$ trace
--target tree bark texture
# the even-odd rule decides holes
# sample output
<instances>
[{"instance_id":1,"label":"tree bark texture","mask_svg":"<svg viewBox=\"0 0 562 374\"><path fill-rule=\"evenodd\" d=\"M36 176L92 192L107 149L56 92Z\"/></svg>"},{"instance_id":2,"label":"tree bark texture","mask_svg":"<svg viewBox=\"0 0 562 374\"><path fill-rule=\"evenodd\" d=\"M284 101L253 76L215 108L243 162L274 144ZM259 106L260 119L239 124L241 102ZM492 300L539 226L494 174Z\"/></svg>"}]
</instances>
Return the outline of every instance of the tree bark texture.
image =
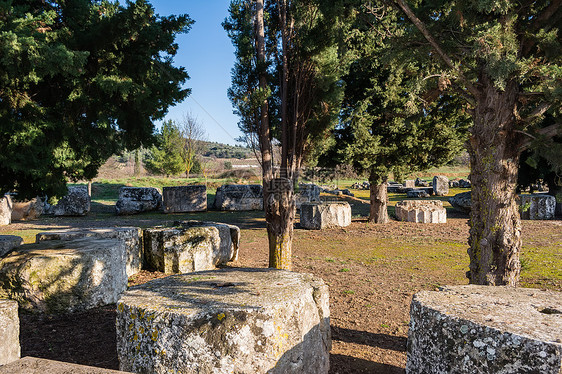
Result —
<instances>
[{"instance_id":1,"label":"tree bark texture","mask_svg":"<svg viewBox=\"0 0 562 374\"><path fill-rule=\"evenodd\" d=\"M292 269L292 248L293 230L296 208L292 180L287 178L277 178L270 181L267 187L267 194L268 198L265 203L266 219L269 244L269 267L290 270Z\"/></svg>"},{"instance_id":2,"label":"tree bark texture","mask_svg":"<svg viewBox=\"0 0 562 374\"><path fill-rule=\"evenodd\" d=\"M520 272L519 254L521 246L521 224L516 199L516 192L519 152L517 139L514 127L516 121L514 114L518 92L517 86L512 80L503 91L496 88L490 78L483 73L479 79L480 91L474 115L474 123L469 144L471 168L472 197L469 244L470 270L467 274L472 284L516 286Z\"/></svg>"},{"instance_id":3,"label":"tree bark texture","mask_svg":"<svg viewBox=\"0 0 562 374\"><path fill-rule=\"evenodd\" d=\"M369 222L378 223L388 223L389 219L387 209L387 177L383 177L381 183L380 178L370 178L370 209Z\"/></svg>"}]
</instances>

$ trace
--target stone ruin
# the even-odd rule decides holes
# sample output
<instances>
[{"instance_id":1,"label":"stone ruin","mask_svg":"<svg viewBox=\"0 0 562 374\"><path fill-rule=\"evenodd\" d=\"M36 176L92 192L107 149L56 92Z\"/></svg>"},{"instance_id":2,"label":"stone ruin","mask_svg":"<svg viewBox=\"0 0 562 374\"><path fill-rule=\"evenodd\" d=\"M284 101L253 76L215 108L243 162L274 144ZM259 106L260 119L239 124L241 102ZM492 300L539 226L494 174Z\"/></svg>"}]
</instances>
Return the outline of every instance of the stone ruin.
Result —
<instances>
[{"instance_id":1,"label":"stone ruin","mask_svg":"<svg viewBox=\"0 0 562 374\"><path fill-rule=\"evenodd\" d=\"M520 201L521 219L537 220L549 220L555 218L556 198L553 196L542 193L541 194L519 195Z\"/></svg>"},{"instance_id":2,"label":"stone ruin","mask_svg":"<svg viewBox=\"0 0 562 374\"><path fill-rule=\"evenodd\" d=\"M408 339L406 373L501 373L505 374L523 373L559 374L562 370L562 293L536 289L470 285L468 286L446 286L437 291L422 291L414 295L411 305Z\"/></svg>"},{"instance_id":3,"label":"stone ruin","mask_svg":"<svg viewBox=\"0 0 562 374\"><path fill-rule=\"evenodd\" d=\"M408 188L415 188L416 186L415 180L405 180L403 184L403 187L407 189Z\"/></svg>"},{"instance_id":4,"label":"stone ruin","mask_svg":"<svg viewBox=\"0 0 562 374\"><path fill-rule=\"evenodd\" d=\"M321 202L320 198L321 188L314 184L308 184L300 183L298 189L298 191L296 191L295 196L296 208L299 209L303 203L316 202Z\"/></svg>"},{"instance_id":5,"label":"stone ruin","mask_svg":"<svg viewBox=\"0 0 562 374\"><path fill-rule=\"evenodd\" d=\"M163 209L164 213L202 212L207 210L207 189L205 185L190 185L186 186L163 187Z\"/></svg>"},{"instance_id":6,"label":"stone ruin","mask_svg":"<svg viewBox=\"0 0 562 374\"><path fill-rule=\"evenodd\" d=\"M138 214L143 212L156 211L162 209L162 196L160 192L157 188L147 187L121 187L119 191L119 197L115 207L117 215L127 215Z\"/></svg>"},{"instance_id":7,"label":"stone ruin","mask_svg":"<svg viewBox=\"0 0 562 374\"><path fill-rule=\"evenodd\" d=\"M175 221L174 226L179 226L187 228L194 227L214 227L218 229L220 238L221 247L220 252L223 253L231 253L231 257L229 261L237 261L239 253L241 231L238 226L222 223L208 221L188 220L182 221Z\"/></svg>"},{"instance_id":8,"label":"stone ruin","mask_svg":"<svg viewBox=\"0 0 562 374\"><path fill-rule=\"evenodd\" d=\"M432 193L432 188L413 188L411 189L407 189L406 192L406 196L409 198L426 198L431 196L430 189Z\"/></svg>"},{"instance_id":9,"label":"stone ruin","mask_svg":"<svg viewBox=\"0 0 562 374\"><path fill-rule=\"evenodd\" d=\"M234 230L237 234L233 234L231 225L211 223L210 222L197 224L186 221L175 227L157 227L144 230L144 251L146 264L148 268L167 273L183 273L215 269L218 265L223 265L237 258L239 235L239 231ZM238 234L238 238L233 239Z\"/></svg>"},{"instance_id":10,"label":"stone ruin","mask_svg":"<svg viewBox=\"0 0 562 374\"><path fill-rule=\"evenodd\" d=\"M387 185L387 192L390 193L404 193L406 192L406 188L401 184L394 182L388 182Z\"/></svg>"},{"instance_id":11,"label":"stone ruin","mask_svg":"<svg viewBox=\"0 0 562 374\"><path fill-rule=\"evenodd\" d=\"M433 190L433 194L437 196L444 196L448 194L449 192L449 179L445 176L434 176L432 186Z\"/></svg>"},{"instance_id":12,"label":"stone ruin","mask_svg":"<svg viewBox=\"0 0 562 374\"><path fill-rule=\"evenodd\" d=\"M351 225L351 208L348 202L323 202L321 203L304 203L301 205L300 220L301 227L308 229L317 229L315 230L337 227L345 227Z\"/></svg>"},{"instance_id":13,"label":"stone ruin","mask_svg":"<svg viewBox=\"0 0 562 374\"><path fill-rule=\"evenodd\" d=\"M263 210L263 189L262 185L231 185L223 185L217 189L213 207L218 210L225 211L238 211Z\"/></svg>"},{"instance_id":14,"label":"stone ruin","mask_svg":"<svg viewBox=\"0 0 562 374\"><path fill-rule=\"evenodd\" d=\"M0 198L0 225L8 225L11 223L12 209L12 200L10 196L11 195L4 195L4 196Z\"/></svg>"},{"instance_id":15,"label":"stone ruin","mask_svg":"<svg viewBox=\"0 0 562 374\"><path fill-rule=\"evenodd\" d=\"M60 199L57 204L53 208L53 214L56 216L86 216L90 211L91 199L88 190L88 186L84 185L79 186L69 186L67 195Z\"/></svg>"},{"instance_id":16,"label":"stone ruin","mask_svg":"<svg viewBox=\"0 0 562 374\"><path fill-rule=\"evenodd\" d=\"M22 245L24 242L22 238L18 236L10 235L0 235L0 258L4 257L7 254L14 249Z\"/></svg>"},{"instance_id":17,"label":"stone ruin","mask_svg":"<svg viewBox=\"0 0 562 374\"><path fill-rule=\"evenodd\" d=\"M464 213L468 213L469 214L471 210L471 191L467 191L467 192L460 193L455 195L448 198L448 202L456 209Z\"/></svg>"},{"instance_id":18,"label":"stone ruin","mask_svg":"<svg viewBox=\"0 0 562 374\"><path fill-rule=\"evenodd\" d=\"M272 269L223 269L217 270L170 276L132 287L123 296L117 306L117 349L121 370L143 373L249 373L277 374L286 373L313 374L328 373L331 342L330 333L328 288L322 280L311 275Z\"/></svg>"},{"instance_id":19,"label":"stone ruin","mask_svg":"<svg viewBox=\"0 0 562 374\"><path fill-rule=\"evenodd\" d=\"M401 221L423 223L446 223L446 211L441 201L437 200L403 200L405 201L398 202L395 207L395 212L397 219Z\"/></svg>"},{"instance_id":20,"label":"stone ruin","mask_svg":"<svg viewBox=\"0 0 562 374\"><path fill-rule=\"evenodd\" d=\"M18 311L18 302L11 300L6 300L0 299L0 373L2 366L17 360L20 358L20 352L19 331L20 329Z\"/></svg>"},{"instance_id":21,"label":"stone ruin","mask_svg":"<svg viewBox=\"0 0 562 374\"><path fill-rule=\"evenodd\" d=\"M124 241L116 239L103 239L83 238L73 240L43 241L39 243L22 245L0 261L0 298L9 298L18 302L20 307L27 310L60 313L78 311L116 302L127 285L125 258L126 249Z\"/></svg>"},{"instance_id":22,"label":"stone ruin","mask_svg":"<svg viewBox=\"0 0 562 374\"><path fill-rule=\"evenodd\" d=\"M20 221L33 220L38 218L44 213L45 209L44 210L45 205L42 199L37 197L30 200L20 201L14 200L11 218L12 221Z\"/></svg>"},{"instance_id":23,"label":"stone ruin","mask_svg":"<svg viewBox=\"0 0 562 374\"><path fill-rule=\"evenodd\" d=\"M0 366L0 374L127 374L125 372L96 367L80 365L76 364L32 357L25 357L21 359L4 366Z\"/></svg>"},{"instance_id":24,"label":"stone ruin","mask_svg":"<svg viewBox=\"0 0 562 374\"><path fill-rule=\"evenodd\" d=\"M48 240L72 240L82 238L107 239L118 239L124 243L124 247L120 246L115 248L115 250L121 249L125 249L125 253L121 254L125 257L125 270L128 278L141 270L143 263L143 256L142 233L140 228L136 227L120 227L102 228L85 228L77 229L57 230L38 233L36 236L36 243Z\"/></svg>"}]
</instances>

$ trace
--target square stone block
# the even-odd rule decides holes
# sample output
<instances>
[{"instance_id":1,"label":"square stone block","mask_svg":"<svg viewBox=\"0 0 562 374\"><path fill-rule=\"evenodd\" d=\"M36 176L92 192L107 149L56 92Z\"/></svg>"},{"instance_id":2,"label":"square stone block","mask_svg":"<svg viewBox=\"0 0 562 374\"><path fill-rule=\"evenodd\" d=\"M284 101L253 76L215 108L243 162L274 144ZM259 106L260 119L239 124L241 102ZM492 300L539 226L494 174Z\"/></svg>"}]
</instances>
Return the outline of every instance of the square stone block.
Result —
<instances>
[{"instance_id":1,"label":"square stone block","mask_svg":"<svg viewBox=\"0 0 562 374\"><path fill-rule=\"evenodd\" d=\"M163 187L163 201L164 213L173 213L196 212L207 211L207 189L205 185L190 185L188 186Z\"/></svg>"}]
</instances>

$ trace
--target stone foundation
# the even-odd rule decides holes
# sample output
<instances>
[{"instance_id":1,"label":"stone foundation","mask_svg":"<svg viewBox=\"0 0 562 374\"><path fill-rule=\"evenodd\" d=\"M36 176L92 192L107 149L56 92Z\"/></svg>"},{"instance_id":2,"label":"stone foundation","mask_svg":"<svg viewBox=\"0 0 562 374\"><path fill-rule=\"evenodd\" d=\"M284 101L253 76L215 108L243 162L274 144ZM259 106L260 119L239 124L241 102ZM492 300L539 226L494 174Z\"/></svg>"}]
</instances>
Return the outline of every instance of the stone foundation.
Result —
<instances>
[{"instance_id":1,"label":"stone foundation","mask_svg":"<svg viewBox=\"0 0 562 374\"><path fill-rule=\"evenodd\" d=\"M22 238L18 236L10 235L0 235L0 258L4 257L7 254L14 249L20 246L24 243Z\"/></svg>"},{"instance_id":2,"label":"stone foundation","mask_svg":"<svg viewBox=\"0 0 562 374\"><path fill-rule=\"evenodd\" d=\"M122 187L119 191L119 197L115 207L117 215L130 215L162 209L162 195L158 189L150 187Z\"/></svg>"},{"instance_id":3,"label":"stone foundation","mask_svg":"<svg viewBox=\"0 0 562 374\"><path fill-rule=\"evenodd\" d=\"M11 300L0 299L0 373L2 366L19 359L20 357L20 352L19 333L20 329L18 311L18 302Z\"/></svg>"},{"instance_id":4,"label":"stone foundation","mask_svg":"<svg viewBox=\"0 0 562 374\"><path fill-rule=\"evenodd\" d=\"M213 207L218 210L246 211L251 210L263 210L263 189L262 185L223 185L217 189Z\"/></svg>"},{"instance_id":5,"label":"stone foundation","mask_svg":"<svg viewBox=\"0 0 562 374\"><path fill-rule=\"evenodd\" d=\"M69 186L67 195L64 196L53 208L53 214L56 216L84 216L89 213L91 201L88 191L88 186L83 185L79 186Z\"/></svg>"},{"instance_id":6,"label":"stone foundation","mask_svg":"<svg viewBox=\"0 0 562 374\"><path fill-rule=\"evenodd\" d=\"M0 297L5 297L18 301L20 308L51 313L63 313L87 309L116 302L128 284L125 269L125 245L122 240L85 238L63 241L52 240L23 245L0 261Z\"/></svg>"},{"instance_id":7,"label":"stone foundation","mask_svg":"<svg viewBox=\"0 0 562 374\"><path fill-rule=\"evenodd\" d=\"M521 208L521 219L538 220L545 220L554 219L556 206L556 198L553 196L545 194L532 194L528 195L519 195Z\"/></svg>"},{"instance_id":8,"label":"stone foundation","mask_svg":"<svg viewBox=\"0 0 562 374\"><path fill-rule=\"evenodd\" d=\"M446 223L446 211L441 201L437 200L403 200L405 201L398 202L395 207L395 213L398 220L407 222L430 223Z\"/></svg>"},{"instance_id":9,"label":"stone foundation","mask_svg":"<svg viewBox=\"0 0 562 374\"><path fill-rule=\"evenodd\" d=\"M126 260L125 261L127 278L137 273L141 270L144 260L141 229L136 227L116 227L112 228L89 228L77 229L59 230L46 232L42 232L36 235L36 243L47 240L71 240L83 238L117 239L123 241L125 247L119 246L115 248L116 250L124 248L126 253L122 254Z\"/></svg>"},{"instance_id":10,"label":"stone foundation","mask_svg":"<svg viewBox=\"0 0 562 374\"><path fill-rule=\"evenodd\" d=\"M348 202L327 202L323 203L303 203L301 207L300 218L301 227L308 229L322 229L334 227L345 227L351 225L351 208Z\"/></svg>"},{"instance_id":11,"label":"stone foundation","mask_svg":"<svg viewBox=\"0 0 562 374\"><path fill-rule=\"evenodd\" d=\"M225 269L221 270L171 276L133 287L127 291L117 305L117 349L121 370L130 371L140 374L149 373L212 373L216 374L237 373L267 373L271 374L298 373L307 374L328 373L331 342L330 336L328 288L321 280L310 275L271 269Z\"/></svg>"},{"instance_id":12,"label":"stone foundation","mask_svg":"<svg viewBox=\"0 0 562 374\"><path fill-rule=\"evenodd\" d=\"M188 186L163 187L163 209L164 213L173 213L196 212L207 211L207 190L205 185L190 185Z\"/></svg>"},{"instance_id":13,"label":"stone foundation","mask_svg":"<svg viewBox=\"0 0 562 374\"><path fill-rule=\"evenodd\" d=\"M411 318L408 340L406 373L496 373L500 374L525 373L558 374L562 371L562 293L558 292L533 289L470 285L445 287L438 291L423 291L416 294L412 301L410 314Z\"/></svg>"},{"instance_id":14,"label":"stone foundation","mask_svg":"<svg viewBox=\"0 0 562 374\"><path fill-rule=\"evenodd\" d=\"M8 365L0 367L0 374L128 374L124 372L89 366L86 366L63 362L55 361L41 358L25 357Z\"/></svg>"}]
</instances>

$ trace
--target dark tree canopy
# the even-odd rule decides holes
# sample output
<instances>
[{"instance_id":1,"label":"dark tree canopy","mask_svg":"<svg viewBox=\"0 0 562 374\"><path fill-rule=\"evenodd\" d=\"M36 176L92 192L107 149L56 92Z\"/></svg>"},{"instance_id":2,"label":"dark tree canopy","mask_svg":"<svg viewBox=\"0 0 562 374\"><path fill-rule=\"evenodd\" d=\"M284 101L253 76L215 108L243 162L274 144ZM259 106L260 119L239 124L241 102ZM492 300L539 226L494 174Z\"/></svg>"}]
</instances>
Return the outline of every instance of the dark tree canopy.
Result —
<instances>
[{"instance_id":1,"label":"dark tree canopy","mask_svg":"<svg viewBox=\"0 0 562 374\"><path fill-rule=\"evenodd\" d=\"M176 34L188 31L193 21L187 15L163 17L154 14L154 8L145 0L128 2L123 6L111 1L79 0L59 0L45 1L20 0L0 2L0 192L17 191L20 197L31 197L39 194L60 195L65 193L67 180L91 179L109 156L126 148L133 149L141 145L150 145L153 141L154 121L163 118L169 106L183 100L190 92L181 85L189 78L185 69L172 66L172 59L178 49L174 41Z\"/></svg>"}]
</instances>

